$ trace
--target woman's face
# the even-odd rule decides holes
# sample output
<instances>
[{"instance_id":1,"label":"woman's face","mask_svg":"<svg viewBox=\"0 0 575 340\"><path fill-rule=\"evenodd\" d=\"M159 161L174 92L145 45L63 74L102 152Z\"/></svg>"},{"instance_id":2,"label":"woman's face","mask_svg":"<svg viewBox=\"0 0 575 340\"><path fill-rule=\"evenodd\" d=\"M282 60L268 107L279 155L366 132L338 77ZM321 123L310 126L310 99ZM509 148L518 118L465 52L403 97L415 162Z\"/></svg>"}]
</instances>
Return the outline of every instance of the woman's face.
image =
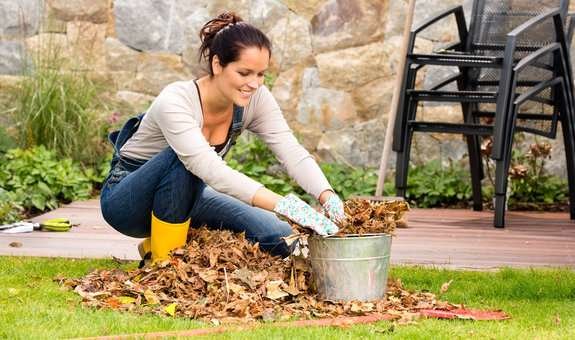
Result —
<instances>
[{"instance_id":1,"label":"woman's face","mask_svg":"<svg viewBox=\"0 0 575 340\"><path fill-rule=\"evenodd\" d=\"M213 65L214 76L220 90L226 98L235 104L242 107L246 106L249 102L250 98L259 86L263 84L264 78L264 74L269 65L270 54L267 48L252 47L248 47L241 50L238 60L230 63L224 67L220 65L216 55L213 60Z\"/></svg>"}]
</instances>

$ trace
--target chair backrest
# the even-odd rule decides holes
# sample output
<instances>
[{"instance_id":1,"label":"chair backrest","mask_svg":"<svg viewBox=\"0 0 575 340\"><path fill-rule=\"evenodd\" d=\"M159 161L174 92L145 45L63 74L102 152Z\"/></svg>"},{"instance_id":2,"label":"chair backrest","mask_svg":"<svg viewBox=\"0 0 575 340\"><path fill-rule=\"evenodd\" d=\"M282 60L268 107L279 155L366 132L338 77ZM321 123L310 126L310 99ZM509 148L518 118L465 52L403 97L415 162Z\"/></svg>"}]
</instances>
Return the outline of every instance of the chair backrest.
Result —
<instances>
[{"instance_id":1,"label":"chair backrest","mask_svg":"<svg viewBox=\"0 0 575 340\"><path fill-rule=\"evenodd\" d=\"M502 56L506 40L506 35L515 28L529 19L553 9L560 8L565 19L570 1L566 0L475 0L473 3L467 45L467 50L482 54ZM530 32L523 37L519 37L519 46L523 45L537 47L545 45L553 40L554 36L553 34L554 30L552 24L539 26L536 31Z\"/></svg>"},{"instance_id":2,"label":"chair backrest","mask_svg":"<svg viewBox=\"0 0 575 340\"><path fill-rule=\"evenodd\" d=\"M474 0L471 16L469 31L466 43L466 50L474 54L499 57L503 56L508 33L523 23L532 18L553 9L560 9L566 19L569 0ZM539 48L555 41L555 31L552 21L550 20L534 29L526 32L517 38L517 47L514 58L519 59ZM499 91L498 86L500 75L500 69L487 68L489 69L468 69L467 78L469 82L466 86L469 90L490 91ZM517 92L521 93L526 90L536 82L550 79L554 73L553 59L549 57L541 62L541 67L531 67L520 75ZM474 111L489 112L495 112L495 104L479 104L474 106ZM527 108L528 104L522 107Z\"/></svg>"}]
</instances>

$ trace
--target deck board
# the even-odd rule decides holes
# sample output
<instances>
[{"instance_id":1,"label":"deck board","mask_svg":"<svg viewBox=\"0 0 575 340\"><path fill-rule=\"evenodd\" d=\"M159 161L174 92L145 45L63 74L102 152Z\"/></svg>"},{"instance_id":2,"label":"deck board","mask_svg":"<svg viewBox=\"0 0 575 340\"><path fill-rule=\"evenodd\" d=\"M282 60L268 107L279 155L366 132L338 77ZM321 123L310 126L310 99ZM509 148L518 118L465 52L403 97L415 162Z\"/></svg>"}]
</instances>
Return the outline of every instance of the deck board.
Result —
<instances>
[{"instance_id":1,"label":"deck board","mask_svg":"<svg viewBox=\"0 0 575 340\"><path fill-rule=\"evenodd\" d=\"M514 267L568 267L575 268L575 222L570 220L568 213L508 212L507 217L507 226L503 229L493 228L493 211L478 212L460 209L414 209L407 214L409 228L398 229L393 240L391 255L391 264L415 264L451 268L488 269L505 266ZM45 232L37 232L22 234L0 234L0 255L82 258L103 258L138 259L137 245L139 239L127 237L115 231L103 219L100 212L98 199L80 202L76 202L33 219L39 221L54 217L67 217L79 225L67 233ZM10 242L19 242L21 247L11 247Z\"/></svg>"}]
</instances>

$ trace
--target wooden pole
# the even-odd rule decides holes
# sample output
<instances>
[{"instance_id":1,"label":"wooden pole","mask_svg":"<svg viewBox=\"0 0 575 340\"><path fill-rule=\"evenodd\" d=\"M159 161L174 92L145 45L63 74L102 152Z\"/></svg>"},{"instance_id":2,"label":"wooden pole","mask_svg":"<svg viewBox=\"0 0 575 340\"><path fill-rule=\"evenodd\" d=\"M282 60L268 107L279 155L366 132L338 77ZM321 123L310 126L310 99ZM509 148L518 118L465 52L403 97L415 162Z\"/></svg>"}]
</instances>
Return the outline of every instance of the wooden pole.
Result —
<instances>
[{"instance_id":1,"label":"wooden pole","mask_svg":"<svg viewBox=\"0 0 575 340\"><path fill-rule=\"evenodd\" d=\"M375 196L382 196L388 160L391 150L393 131L396 118L399 98L400 88L402 85L402 81L406 60L407 50L415 5L415 0L409 0L408 7L404 24L403 38L396 76L395 84L388 119L384 142L384 146L380 163L377 186Z\"/></svg>"}]
</instances>

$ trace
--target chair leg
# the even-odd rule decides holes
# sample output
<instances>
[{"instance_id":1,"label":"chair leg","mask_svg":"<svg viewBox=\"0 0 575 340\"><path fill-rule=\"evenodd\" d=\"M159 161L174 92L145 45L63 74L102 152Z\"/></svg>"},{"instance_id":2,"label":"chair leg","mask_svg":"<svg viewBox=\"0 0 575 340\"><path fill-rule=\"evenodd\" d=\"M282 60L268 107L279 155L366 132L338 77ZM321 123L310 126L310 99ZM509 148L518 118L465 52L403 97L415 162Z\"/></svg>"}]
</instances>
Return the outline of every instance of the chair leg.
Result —
<instances>
[{"instance_id":1,"label":"chair leg","mask_svg":"<svg viewBox=\"0 0 575 340\"><path fill-rule=\"evenodd\" d=\"M411 70L411 64L407 60L404 70L401 88L400 89L397 112L397 116L394 127L394 135L392 147L393 151L399 152L403 150L404 145L407 121L408 119L407 114L409 103L409 99L406 93L408 89L413 89L414 83L414 79L413 81L415 71Z\"/></svg>"},{"instance_id":2,"label":"chair leg","mask_svg":"<svg viewBox=\"0 0 575 340\"><path fill-rule=\"evenodd\" d=\"M481 211L483 207L482 200L481 183L482 171L482 167L480 149L476 136L467 136L468 151L469 157L469 164L471 176L472 185L473 203L473 211Z\"/></svg>"},{"instance_id":3,"label":"chair leg","mask_svg":"<svg viewBox=\"0 0 575 340\"><path fill-rule=\"evenodd\" d=\"M495 206L494 227L499 228L504 228L505 224L506 198L507 191L508 171L505 160L496 160L495 191Z\"/></svg>"},{"instance_id":4,"label":"chair leg","mask_svg":"<svg viewBox=\"0 0 575 340\"><path fill-rule=\"evenodd\" d=\"M403 140L399 142L404 146L401 150L397 152L396 159L396 177L395 182L396 192L396 196L401 197L406 197L407 182L408 176L411 147L413 136L413 130L408 122L409 120L413 120L417 112L417 106L418 102L412 100L408 97L406 100L405 112L406 124L404 125Z\"/></svg>"},{"instance_id":5,"label":"chair leg","mask_svg":"<svg viewBox=\"0 0 575 340\"><path fill-rule=\"evenodd\" d=\"M408 176L410 155L413 132L409 126L405 134L405 139L403 143L403 149L397 153L396 162L396 177L395 181L396 191L396 195L399 197L406 197L407 181Z\"/></svg>"},{"instance_id":6,"label":"chair leg","mask_svg":"<svg viewBox=\"0 0 575 340\"><path fill-rule=\"evenodd\" d=\"M574 155L575 149L575 136L572 129L573 125L573 115L571 115L569 109L565 104L565 108L561 118L561 126L563 134L564 146L566 161L568 182L569 198L570 219L575 221L575 159Z\"/></svg>"},{"instance_id":7,"label":"chair leg","mask_svg":"<svg viewBox=\"0 0 575 340\"><path fill-rule=\"evenodd\" d=\"M508 175L511 159L514 131L515 133L515 123L513 119L508 133L504 135L508 137L503 145L502 156L500 159L495 161L496 165L495 174L495 206L494 227L499 228L504 228L505 224L505 215L507 204L507 196ZM514 112L514 117L516 117L516 112Z\"/></svg>"}]
</instances>

